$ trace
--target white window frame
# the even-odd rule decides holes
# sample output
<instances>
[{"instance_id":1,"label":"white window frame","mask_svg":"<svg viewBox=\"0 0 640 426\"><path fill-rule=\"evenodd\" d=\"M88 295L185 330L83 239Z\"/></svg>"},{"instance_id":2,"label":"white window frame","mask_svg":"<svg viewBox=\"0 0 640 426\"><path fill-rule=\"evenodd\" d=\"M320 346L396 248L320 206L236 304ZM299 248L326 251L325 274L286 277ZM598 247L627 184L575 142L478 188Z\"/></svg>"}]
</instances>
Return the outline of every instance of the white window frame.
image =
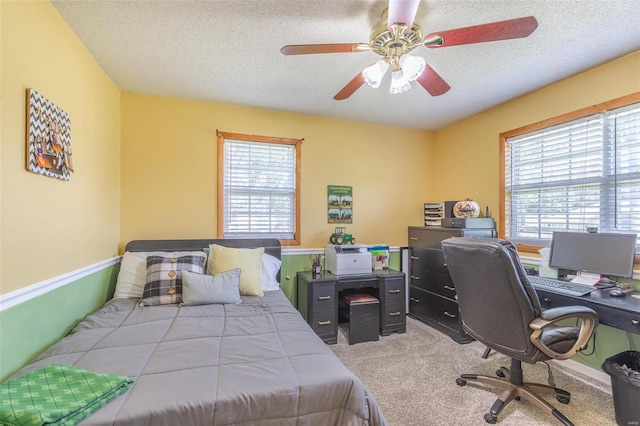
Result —
<instances>
[{"instance_id":1,"label":"white window frame","mask_svg":"<svg viewBox=\"0 0 640 426\"><path fill-rule=\"evenodd\" d=\"M604 158L616 149L615 140L610 137L611 124L607 117L626 110L640 106L640 92L557 117L500 134L500 212L499 235L517 243L520 250L535 252L540 248L549 244L552 230L572 230L585 231L586 226L597 226L601 232L632 232L640 234L640 209L626 209L626 223L620 221L616 222L616 212L623 208L619 201L614 202L615 209L611 208L612 195L625 179L633 178L637 181L638 173L623 174L608 169L607 164L615 164L602 159L602 176L592 176L583 180L585 186L589 183L597 183L603 189L593 192L599 194L600 198L596 211L580 212L584 217L584 222L568 220L566 224L551 224L543 219L543 226L537 229L538 235L531 235L537 231L532 226L527 233L517 225L517 214L519 207L515 202L514 193L523 186L517 187L518 177L511 178L512 169L509 143L515 140L526 140L527 137L542 138L544 133L550 133L555 129L569 126L576 123L591 121L594 127L601 125L599 132L589 137L600 138L598 143L604 144L600 155ZM528 188L548 189L555 184L541 181L529 183ZM544 210L543 205L536 205L532 210L531 217ZM567 157L568 149L564 152L559 152L559 156ZM590 124L584 124L580 130L589 129ZM567 218L576 218L567 213ZM607 140L614 141L607 145ZM634 185L633 194L637 191Z\"/></svg>"},{"instance_id":2,"label":"white window frame","mask_svg":"<svg viewBox=\"0 0 640 426\"><path fill-rule=\"evenodd\" d=\"M218 193L217 226L218 238L278 238L283 245L300 245L300 161L301 139L296 139L251 135L217 131L218 145ZM286 233L265 231L255 232L248 230L236 233L229 230L233 219L227 201L234 188L229 186L225 180L225 163L226 147L233 143L246 144L261 144L284 145L290 146L293 150L293 163L291 173L293 173L293 188L257 188L237 187L235 191L247 191L268 196L283 191L290 194L293 198L291 204L293 209L291 213L292 227ZM261 169L260 173L267 173L270 171ZM246 212L242 214L246 218Z\"/></svg>"}]
</instances>

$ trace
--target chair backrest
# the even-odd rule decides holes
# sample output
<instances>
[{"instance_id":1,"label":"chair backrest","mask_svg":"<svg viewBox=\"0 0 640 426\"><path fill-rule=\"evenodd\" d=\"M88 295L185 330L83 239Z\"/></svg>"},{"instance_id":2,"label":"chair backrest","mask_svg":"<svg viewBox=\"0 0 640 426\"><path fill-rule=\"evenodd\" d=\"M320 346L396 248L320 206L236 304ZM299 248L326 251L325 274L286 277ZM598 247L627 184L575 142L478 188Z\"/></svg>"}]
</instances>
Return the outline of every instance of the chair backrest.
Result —
<instances>
[{"instance_id":1,"label":"chair backrest","mask_svg":"<svg viewBox=\"0 0 640 426\"><path fill-rule=\"evenodd\" d=\"M510 242L491 238L466 238L454 237L443 241L442 246L446 262L455 287L463 325L469 334L486 345L506 355L526 361L538 351L530 340L531 330L527 325L541 313L541 307L536 293L529 283L515 247Z\"/></svg>"}]
</instances>

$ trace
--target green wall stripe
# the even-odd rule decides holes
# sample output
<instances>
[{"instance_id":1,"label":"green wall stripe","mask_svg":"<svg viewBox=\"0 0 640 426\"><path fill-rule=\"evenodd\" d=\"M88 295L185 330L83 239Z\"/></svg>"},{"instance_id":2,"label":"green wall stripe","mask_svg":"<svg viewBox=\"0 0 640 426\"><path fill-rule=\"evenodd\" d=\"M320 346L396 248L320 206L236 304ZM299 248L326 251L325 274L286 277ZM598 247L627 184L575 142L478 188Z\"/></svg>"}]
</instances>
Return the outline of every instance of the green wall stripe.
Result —
<instances>
[{"instance_id":1,"label":"green wall stripe","mask_svg":"<svg viewBox=\"0 0 640 426\"><path fill-rule=\"evenodd\" d=\"M83 317L101 307L113 294L120 264L112 265L90 275L0 312L0 381L4 381L12 374L70 331Z\"/></svg>"}]
</instances>

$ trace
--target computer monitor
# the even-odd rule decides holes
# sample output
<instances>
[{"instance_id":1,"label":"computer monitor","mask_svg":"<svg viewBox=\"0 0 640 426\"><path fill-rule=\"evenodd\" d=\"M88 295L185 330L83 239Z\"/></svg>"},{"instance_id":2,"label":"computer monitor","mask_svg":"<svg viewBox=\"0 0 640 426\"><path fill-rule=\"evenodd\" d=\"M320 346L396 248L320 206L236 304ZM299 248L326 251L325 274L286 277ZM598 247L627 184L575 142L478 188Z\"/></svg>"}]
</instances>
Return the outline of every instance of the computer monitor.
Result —
<instances>
[{"instance_id":1,"label":"computer monitor","mask_svg":"<svg viewBox=\"0 0 640 426\"><path fill-rule=\"evenodd\" d=\"M554 232L551 244L549 266L556 268L602 275L632 278L635 252L636 234L574 232Z\"/></svg>"}]
</instances>

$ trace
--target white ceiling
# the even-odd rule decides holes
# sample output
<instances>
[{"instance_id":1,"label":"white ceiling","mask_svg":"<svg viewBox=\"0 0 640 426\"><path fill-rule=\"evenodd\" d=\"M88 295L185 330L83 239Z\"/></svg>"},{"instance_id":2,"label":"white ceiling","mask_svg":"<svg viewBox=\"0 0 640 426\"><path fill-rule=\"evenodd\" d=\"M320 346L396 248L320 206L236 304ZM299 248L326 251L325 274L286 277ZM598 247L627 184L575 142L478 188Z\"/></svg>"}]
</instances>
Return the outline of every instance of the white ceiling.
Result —
<instances>
[{"instance_id":1,"label":"white ceiling","mask_svg":"<svg viewBox=\"0 0 640 426\"><path fill-rule=\"evenodd\" d=\"M51 2L120 90L153 95L216 102L421 129L435 130L494 106L598 65L640 50L640 0L421 0L415 21L422 26L423 34L532 15L538 20L539 26L528 38L434 49L419 46L411 53L420 55L452 88L445 94L434 98L415 82L408 92L397 95L388 94L388 75L378 90L364 85L346 100L336 101L332 97L362 69L381 57L372 52L285 56L280 53L281 46L293 44L369 42L369 36L388 4L388 0L230 0L184 1L64 1Z\"/></svg>"}]
</instances>

